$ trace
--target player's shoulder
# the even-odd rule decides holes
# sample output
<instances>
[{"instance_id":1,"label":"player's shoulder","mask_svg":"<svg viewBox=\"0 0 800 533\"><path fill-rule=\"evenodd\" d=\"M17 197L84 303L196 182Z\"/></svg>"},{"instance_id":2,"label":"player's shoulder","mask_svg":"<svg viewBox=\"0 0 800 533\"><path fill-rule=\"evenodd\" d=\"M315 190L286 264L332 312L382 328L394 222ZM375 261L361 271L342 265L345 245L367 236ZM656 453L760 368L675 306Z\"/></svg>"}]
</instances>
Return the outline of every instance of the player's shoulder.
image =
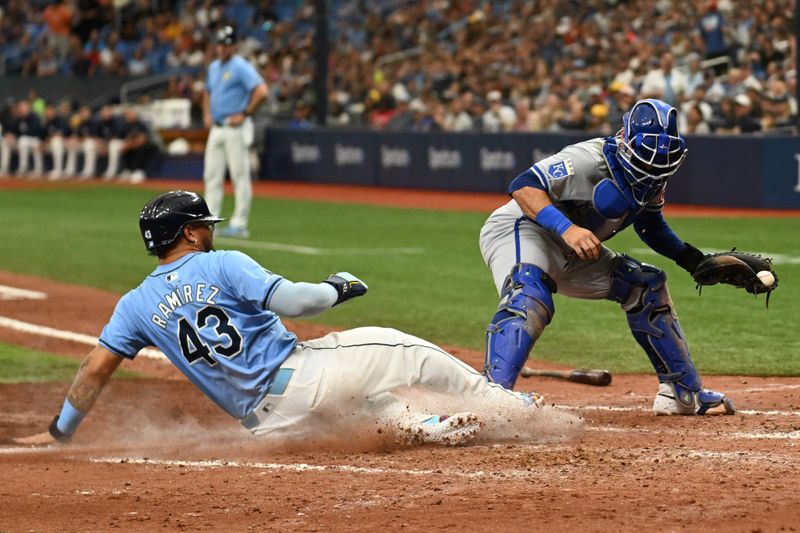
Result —
<instances>
[{"instance_id":1,"label":"player's shoulder","mask_svg":"<svg viewBox=\"0 0 800 533\"><path fill-rule=\"evenodd\" d=\"M558 179L589 174L597 174L602 167L604 162L602 149L604 141L601 137L568 145L557 153L534 164L539 170L551 179Z\"/></svg>"},{"instance_id":2,"label":"player's shoulder","mask_svg":"<svg viewBox=\"0 0 800 533\"><path fill-rule=\"evenodd\" d=\"M232 268L241 268L255 265L259 265L252 257L238 250L215 250L204 254L203 260L221 269Z\"/></svg>"}]
</instances>

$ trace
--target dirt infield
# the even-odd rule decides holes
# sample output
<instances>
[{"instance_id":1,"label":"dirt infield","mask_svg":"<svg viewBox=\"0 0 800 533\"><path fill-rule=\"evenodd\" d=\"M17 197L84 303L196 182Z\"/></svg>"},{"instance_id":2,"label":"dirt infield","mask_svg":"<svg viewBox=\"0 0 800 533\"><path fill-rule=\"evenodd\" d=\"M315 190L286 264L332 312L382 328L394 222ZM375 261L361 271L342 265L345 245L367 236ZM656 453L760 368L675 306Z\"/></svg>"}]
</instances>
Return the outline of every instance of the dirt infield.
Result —
<instances>
[{"instance_id":1,"label":"dirt infield","mask_svg":"<svg viewBox=\"0 0 800 533\"><path fill-rule=\"evenodd\" d=\"M797 528L800 484L800 379L768 379L745 377L712 377L706 385L729 392L743 413L733 417L655 418L648 410L656 384L653 376L617 375L610 387L600 389L549 379L521 380L520 389L541 391L560 408L546 411L581 413L586 421L584 433L566 442L542 443L536 438L481 444L463 448L402 448L383 438L330 438L322 434L318 442L277 445L254 439L167 364L141 356L123 365L152 377L142 380L113 380L71 445L51 450L16 447L10 439L43 430L62 402L69 383L0 385L0 463L4 477L0 493L0 529L105 531L121 527L132 531L171 530L296 530L300 531L405 529L502 530L681 530L772 531ZM0 300L0 318L96 336L113 308L118 295L0 272L0 284L46 292L47 300ZM0 327L0 340L77 357L89 350L86 344ZM305 338L320 336L325 328L292 322L289 327ZM481 354L453 349L465 361L478 367Z\"/></svg>"},{"instance_id":2,"label":"dirt infield","mask_svg":"<svg viewBox=\"0 0 800 533\"><path fill-rule=\"evenodd\" d=\"M42 449L16 447L11 439L43 430L62 403L69 383L0 384L0 530L27 531L277 530L302 531L351 530L582 531L641 530L796 531L800 522L800 378L708 377L704 385L728 392L741 412L735 417L657 418L648 411L657 383L652 375L618 375L608 388L596 388L550 379L520 380L518 389L542 391L550 404L527 439L502 438L463 448L399 447L383 435L322 435L308 442L276 444L255 439L209 401L169 364L142 356L122 366L147 375L140 380L113 380L70 446ZM98 335L119 295L0 271L0 284L47 293L46 300L0 300L0 340L78 358L89 350L86 337ZM257 186L257 195L490 211L506 199L503 195L461 195L346 187L264 183ZM287 321L287 326L302 338L319 337L328 330L321 326ZM563 427L566 440L553 427L567 412L583 416L583 431ZM715 212L713 216L798 216L798 212ZM446 348L476 368L481 364L481 354L453 347ZM153 182L147 187L201 189L200 182ZM63 185L4 182L0 187L50 187ZM709 211L678 211L699 216ZM535 360L538 368L553 368Z\"/></svg>"}]
</instances>

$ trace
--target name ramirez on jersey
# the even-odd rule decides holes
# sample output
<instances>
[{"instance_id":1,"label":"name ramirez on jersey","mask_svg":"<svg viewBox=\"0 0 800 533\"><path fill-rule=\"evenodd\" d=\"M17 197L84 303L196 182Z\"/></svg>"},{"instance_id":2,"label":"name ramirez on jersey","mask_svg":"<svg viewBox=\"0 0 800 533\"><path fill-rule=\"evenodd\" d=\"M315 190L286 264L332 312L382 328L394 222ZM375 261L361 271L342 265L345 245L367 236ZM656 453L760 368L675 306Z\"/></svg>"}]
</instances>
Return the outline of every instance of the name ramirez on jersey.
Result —
<instances>
[{"instance_id":1,"label":"name ramirez on jersey","mask_svg":"<svg viewBox=\"0 0 800 533\"><path fill-rule=\"evenodd\" d=\"M220 288L214 285L207 286L203 283L186 284L162 296L162 301L157 304L158 314L154 313L151 318L154 323L162 328L166 328L168 321L177 308L190 303L205 303L211 305L215 305L218 303L213 298L219 293Z\"/></svg>"}]
</instances>

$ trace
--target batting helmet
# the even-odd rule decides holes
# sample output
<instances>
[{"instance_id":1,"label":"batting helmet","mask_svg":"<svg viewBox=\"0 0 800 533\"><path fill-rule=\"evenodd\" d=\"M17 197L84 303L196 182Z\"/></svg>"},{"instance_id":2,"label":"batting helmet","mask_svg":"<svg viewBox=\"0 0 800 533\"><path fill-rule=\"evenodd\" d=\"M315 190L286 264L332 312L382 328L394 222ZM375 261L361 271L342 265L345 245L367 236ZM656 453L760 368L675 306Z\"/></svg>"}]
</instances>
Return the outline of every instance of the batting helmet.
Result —
<instances>
[{"instance_id":1,"label":"batting helmet","mask_svg":"<svg viewBox=\"0 0 800 533\"><path fill-rule=\"evenodd\" d=\"M678 170L686 155L687 151L684 140L679 134L677 122L677 110L665 102L655 99L644 99L635 103L630 112L626 113L623 118L623 127L617 138L619 159L637 202L644 205L662 191L668 178Z\"/></svg>"},{"instance_id":2,"label":"batting helmet","mask_svg":"<svg viewBox=\"0 0 800 533\"><path fill-rule=\"evenodd\" d=\"M236 31L231 25L227 25L220 28L216 33L216 43L218 44L233 45L236 41Z\"/></svg>"},{"instance_id":3,"label":"batting helmet","mask_svg":"<svg viewBox=\"0 0 800 533\"><path fill-rule=\"evenodd\" d=\"M177 239L185 225L191 223L204 223L213 224L226 220L212 215L204 199L199 195L193 192L177 190L161 194L150 201L142 209L139 220L139 225L146 248L151 252L161 247L171 244Z\"/></svg>"}]
</instances>

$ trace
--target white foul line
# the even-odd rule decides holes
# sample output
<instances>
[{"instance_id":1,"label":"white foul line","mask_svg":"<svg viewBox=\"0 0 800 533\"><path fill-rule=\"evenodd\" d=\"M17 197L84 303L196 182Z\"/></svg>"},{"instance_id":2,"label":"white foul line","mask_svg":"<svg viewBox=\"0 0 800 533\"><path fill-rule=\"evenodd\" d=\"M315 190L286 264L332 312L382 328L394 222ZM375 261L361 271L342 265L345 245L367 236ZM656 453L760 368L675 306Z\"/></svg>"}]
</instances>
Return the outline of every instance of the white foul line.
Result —
<instances>
[{"instance_id":1,"label":"white foul line","mask_svg":"<svg viewBox=\"0 0 800 533\"><path fill-rule=\"evenodd\" d=\"M575 411L598 411L621 412L645 412L650 411L650 407L640 406L616 406L594 405L577 406L575 405L563 405L553 404L556 408ZM746 415L783 416L800 416L800 410L793 411L777 410L757 410L737 409L736 413Z\"/></svg>"},{"instance_id":2,"label":"white foul line","mask_svg":"<svg viewBox=\"0 0 800 533\"><path fill-rule=\"evenodd\" d=\"M323 248L271 242L226 238L217 238L216 240L221 243L233 245L244 248L280 251L305 255L356 255L360 256L365 255L405 255L420 254L424 252L424 248L410 247L402 248L379 248L375 247L367 248Z\"/></svg>"},{"instance_id":3,"label":"white foul line","mask_svg":"<svg viewBox=\"0 0 800 533\"><path fill-rule=\"evenodd\" d=\"M47 294L42 292L18 288L4 285L0 285L0 300L9 300L26 299L39 300L47 298Z\"/></svg>"},{"instance_id":4,"label":"white foul line","mask_svg":"<svg viewBox=\"0 0 800 533\"><path fill-rule=\"evenodd\" d=\"M738 439L761 440L765 439L774 440L800 440L800 431L790 431L762 432L755 431L751 432L737 432L725 434L725 438L729 438L732 440ZM672 430L657 430L651 427L638 429L637 428L606 426L591 426L586 428L586 431L606 433L646 433L651 435L658 434L672 434ZM719 433L699 432L694 431L693 436L705 436L712 438L721 436Z\"/></svg>"},{"instance_id":5,"label":"white foul line","mask_svg":"<svg viewBox=\"0 0 800 533\"><path fill-rule=\"evenodd\" d=\"M5 327L16 331L53 338L70 341L82 344L93 346L97 345L98 338L93 336L53 328L29 323L6 317L0 315L0 327ZM160 360L166 360L166 356L161 351L150 348L145 348L139 352L139 355L150 358Z\"/></svg>"},{"instance_id":6,"label":"white foul line","mask_svg":"<svg viewBox=\"0 0 800 533\"><path fill-rule=\"evenodd\" d=\"M310 471L355 473L364 474L401 474L419 476L439 474L439 475L471 478L482 477L492 477L493 472L488 473L480 470L471 472L453 469L403 469L372 467L361 467L349 465L315 465L304 463L291 463L287 464L277 463L247 462L212 460L199 461L122 458L107 457L105 458L90 458L90 462L99 463L132 464L204 468L248 468L252 469L303 472ZM528 477L531 473L526 470L504 470L505 477Z\"/></svg>"}]
</instances>

